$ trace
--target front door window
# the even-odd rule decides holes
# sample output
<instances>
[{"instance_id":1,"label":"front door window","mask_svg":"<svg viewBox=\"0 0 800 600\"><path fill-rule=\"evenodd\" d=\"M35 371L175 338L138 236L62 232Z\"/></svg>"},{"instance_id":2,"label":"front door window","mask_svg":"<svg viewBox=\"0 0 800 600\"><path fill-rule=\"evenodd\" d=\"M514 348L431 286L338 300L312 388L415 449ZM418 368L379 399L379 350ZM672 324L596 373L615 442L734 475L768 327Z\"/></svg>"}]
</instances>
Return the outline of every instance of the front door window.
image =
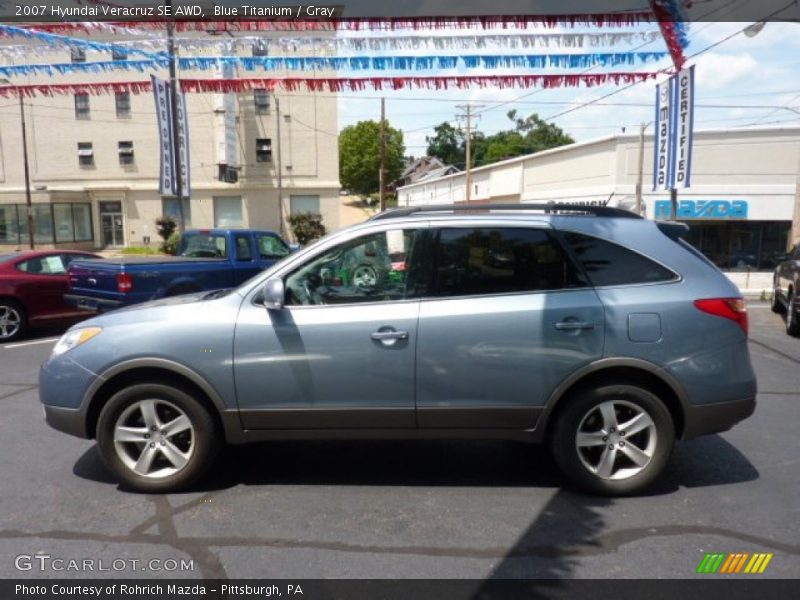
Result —
<instances>
[{"instance_id":1,"label":"front door window","mask_svg":"<svg viewBox=\"0 0 800 600\"><path fill-rule=\"evenodd\" d=\"M123 217L121 213L106 213L101 215L102 228L103 234L103 242L105 247L118 247L124 245Z\"/></svg>"}]
</instances>

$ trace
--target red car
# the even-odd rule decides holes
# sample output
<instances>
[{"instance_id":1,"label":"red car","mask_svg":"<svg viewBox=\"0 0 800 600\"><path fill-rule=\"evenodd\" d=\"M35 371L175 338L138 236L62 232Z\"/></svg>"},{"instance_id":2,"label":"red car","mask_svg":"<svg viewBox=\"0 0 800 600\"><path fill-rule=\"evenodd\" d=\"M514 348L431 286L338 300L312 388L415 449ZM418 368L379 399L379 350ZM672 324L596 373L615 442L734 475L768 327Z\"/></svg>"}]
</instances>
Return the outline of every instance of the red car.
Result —
<instances>
[{"instance_id":1,"label":"red car","mask_svg":"<svg viewBox=\"0 0 800 600\"><path fill-rule=\"evenodd\" d=\"M86 252L68 250L45 250L5 253L0 253L0 343L14 340L21 336L28 327L55 325L90 317L93 313L79 310L66 304L63 297L68 288L67 268L70 262L77 258L102 258L96 255Z\"/></svg>"}]
</instances>

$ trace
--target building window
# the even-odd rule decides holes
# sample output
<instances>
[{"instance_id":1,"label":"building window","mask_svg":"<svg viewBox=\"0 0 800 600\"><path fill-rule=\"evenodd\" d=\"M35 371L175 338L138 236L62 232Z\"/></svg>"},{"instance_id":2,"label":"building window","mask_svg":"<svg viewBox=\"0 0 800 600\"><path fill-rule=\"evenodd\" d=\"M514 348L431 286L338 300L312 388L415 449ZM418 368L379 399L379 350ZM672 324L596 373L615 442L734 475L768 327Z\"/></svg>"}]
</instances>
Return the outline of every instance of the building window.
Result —
<instances>
[{"instance_id":1,"label":"building window","mask_svg":"<svg viewBox=\"0 0 800 600\"><path fill-rule=\"evenodd\" d=\"M127 60L128 56L127 50L123 48L116 48L116 47L112 49L112 60L116 61Z\"/></svg>"},{"instance_id":2,"label":"building window","mask_svg":"<svg viewBox=\"0 0 800 600\"><path fill-rule=\"evenodd\" d=\"M82 167L90 167L94 166L93 147L91 142L80 142L77 144L78 148L78 153L79 165Z\"/></svg>"},{"instance_id":3,"label":"building window","mask_svg":"<svg viewBox=\"0 0 800 600\"><path fill-rule=\"evenodd\" d=\"M162 198L162 214L171 217L178 223L179 219L179 210L176 198ZM187 228L191 227L191 206L188 198L183 198L182 205L184 217L184 223Z\"/></svg>"},{"instance_id":4,"label":"building window","mask_svg":"<svg viewBox=\"0 0 800 600\"><path fill-rule=\"evenodd\" d=\"M214 223L214 227L237 227L244 226L242 205L242 201L240 196L213 197Z\"/></svg>"},{"instance_id":5,"label":"building window","mask_svg":"<svg viewBox=\"0 0 800 600\"><path fill-rule=\"evenodd\" d=\"M290 195L290 214L307 213L320 214L320 199L319 195Z\"/></svg>"},{"instance_id":6,"label":"building window","mask_svg":"<svg viewBox=\"0 0 800 600\"><path fill-rule=\"evenodd\" d=\"M130 92L115 92L116 116L119 117L129 117L131 111L130 96Z\"/></svg>"},{"instance_id":7,"label":"building window","mask_svg":"<svg viewBox=\"0 0 800 600\"><path fill-rule=\"evenodd\" d=\"M71 50L71 63L82 63L86 62L86 53L84 48L77 47L73 47Z\"/></svg>"},{"instance_id":8,"label":"building window","mask_svg":"<svg viewBox=\"0 0 800 600\"><path fill-rule=\"evenodd\" d=\"M34 238L37 243L65 243L92 240L91 205L87 203L56 203L52 204L34 204ZM27 243L28 239L27 206L23 204L7 204L0 206L0 244L20 244Z\"/></svg>"},{"instance_id":9,"label":"building window","mask_svg":"<svg viewBox=\"0 0 800 600\"><path fill-rule=\"evenodd\" d=\"M260 138L256 140L256 158L257 162L271 162L272 158L271 140L264 138Z\"/></svg>"},{"instance_id":10,"label":"building window","mask_svg":"<svg viewBox=\"0 0 800 600\"><path fill-rule=\"evenodd\" d=\"M118 147L119 161L120 165L129 165L133 164L134 160L134 156L133 141L118 141Z\"/></svg>"},{"instance_id":11,"label":"building window","mask_svg":"<svg viewBox=\"0 0 800 600\"><path fill-rule=\"evenodd\" d=\"M262 41L256 41L252 46L252 57L264 57L268 56L268 48L266 44Z\"/></svg>"},{"instance_id":12,"label":"building window","mask_svg":"<svg viewBox=\"0 0 800 600\"><path fill-rule=\"evenodd\" d=\"M84 93L80 94L75 94L75 115L76 119L88 119L90 115L90 110L89 95Z\"/></svg>"},{"instance_id":13,"label":"building window","mask_svg":"<svg viewBox=\"0 0 800 600\"><path fill-rule=\"evenodd\" d=\"M265 114L269 113L270 105L270 100L268 91L265 89L255 89L254 92L254 98L255 110L256 114Z\"/></svg>"}]
</instances>

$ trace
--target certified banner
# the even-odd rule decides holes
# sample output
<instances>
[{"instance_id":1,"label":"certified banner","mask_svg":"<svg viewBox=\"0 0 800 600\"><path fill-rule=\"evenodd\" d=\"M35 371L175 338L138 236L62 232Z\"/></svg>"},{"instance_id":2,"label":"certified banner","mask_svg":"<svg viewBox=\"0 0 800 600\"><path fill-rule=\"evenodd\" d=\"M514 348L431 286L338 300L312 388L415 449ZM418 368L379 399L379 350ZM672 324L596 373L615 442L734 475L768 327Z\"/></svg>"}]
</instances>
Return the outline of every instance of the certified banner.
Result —
<instances>
[{"instance_id":1,"label":"certified banner","mask_svg":"<svg viewBox=\"0 0 800 600\"><path fill-rule=\"evenodd\" d=\"M686 69L682 70L674 77L672 118L674 122L674 136L672 146L673 155L672 159L671 186L675 188L688 188L690 185L693 135L694 91L694 65Z\"/></svg>"},{"instance_id":2,"label":"certified banner","mask_svg":"<svg viewBox=\"0 0 800 600\"><path fill-rule=\"evenodd\" d=\"M159 180L159 194L169 196L175 194L176 183L173 173L174 169L173 152L174 146L172 132L170 99L169 98L169 85L167 81L151 76L159 134L160 175Z\"/></svg>"},{"instance_id":3,"label":"certified banner","mask_svg":"<svg viewBox=\"0 0 800 600\"><path fill-rule=\"evenodd\" d=\"M665 190L669 188L671 181L671 166L672 118L673 78L656 86L656 104L654 150L653 190Z\"/></svg>"},{"instance_id":4,"label":"certified banner","mask_svg":"<svg viewBox=\"0 0 800 600\"><path fill-rule=\"evenodd\" d=\"M186 97L184 92L178 94L176 100L178 132L179 162L179 169L182 185L182 193L183 197L191 197L190 178L190 163L188 117L188 112L186 108Z\"/></svg>"}]
</instances>

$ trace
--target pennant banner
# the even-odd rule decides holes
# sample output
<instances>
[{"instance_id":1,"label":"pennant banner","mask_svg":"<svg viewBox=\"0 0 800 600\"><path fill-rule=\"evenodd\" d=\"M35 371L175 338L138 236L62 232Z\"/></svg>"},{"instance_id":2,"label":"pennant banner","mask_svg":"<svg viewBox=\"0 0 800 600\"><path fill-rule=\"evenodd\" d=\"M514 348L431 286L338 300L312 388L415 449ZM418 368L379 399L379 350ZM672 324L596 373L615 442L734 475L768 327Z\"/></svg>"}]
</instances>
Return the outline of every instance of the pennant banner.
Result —
<instances>
[{"instance_id":1,"label":"pennant banner","mask_svg":"<svg viewBox=\"0 0 800 600\"><path fill-rule=\"evenodd\" d=\"M462 66L468 69L526 68L530 69L553 68L584 68L594 66L611 67L658 61L668 55L663 52L638 52L634 53L560 54L539 55L396 56L312 57L187 57L178 59L180 70L214 70L238 67L246 71L271 70L306 71L313 70L415 70L452 69ZM87 73L99 73L118 70L131 70L141 72L146 70L169 68L169 60L165 57L151 60L122 60L76 63L39 64L0 66L0 76L7 77L41 74L62 75L76 72Z\"/></svg>"},{"instance_id":2,"label":"pennant banner","mask_svg":"<svg viewBox=\"0 0 800 600\"><path fill-rule=\"evenodd\" d=\"M135 47L125 47L114 44L102 43L40 31L33 29L0 24L0 36L15 37L21 37L27 39L36 39L52 46L87 49L104 52L128 52L152 58L159 55L139 49Z\"/></svg>"},{"instance_id":3,"label":"pennant banner","mask_svg":"<svg viewBox=\"0 0 800 600\"><path fill-rule=\"evenodd\" d=\"M300 49L311 49L317 52L408 50L479 50L489 48L588 48L649 43L661 38L661 31L621 32L602 33L507 34L452 36L433 36L427 35L372 37L332 37L328 38L308 37L240 37L221 40L217 38L178 38L176 43L180 49L195 54L207 51L228 55L241 50L249 50L256 45L284 52L294 52ZM152 32L133 30L140 36L147 36L131 41L115 42L115 46L129 49L135 47L156 54L163 51L166 41L161 37L152 37ZM52 45L2 45L0 49L0 55L20 57L32 54L37 55L53 54ZM129 31L109 27L107 31L127 35Z\"/></svg>"},{"instance_id":4,"label":"pennant banner","mask_svg":"<svg viewBox=\"0 0 800 600\"><path fill-rule=\"evenodd\" d=\"M258 89L273 90L279 87L290 92L304 88L310 91L327 91L331 92L373 90L396 90L412 88L441 90L445 89L488 88L524 88L539 87L548 88L585 86L592 87L607 84L632 84L655 78L660 72L612 72L604 73L474 76L328 78L263 78L217 79L180 79L180 85L183 92L242 93ZM150 81L124 82L14 85L0 86L0 97L25 97L82 94L96 95L128 92L136 94L150 92L152 88Z\"/></svg>"},{"instance_id":5,"label":"pennant banner","mask_svg":"<svg viewBox=\"0 0 800 600\"><path fill-rule=\"evenodd\" d=\"M477 16L454 17L450 16L429 17L375 18L338 18L326 20L263 20L229 21L194 20L176 21L175 26L177 31L223 32L260 31L388 30L409 29L417 30L434 29L473 29L545 27L552 28L563 26L592 26L596 27L629 26L653 22L653 14L649 11L631 12L578 14ZM90 24L78 23L48 23L36 25L39 30L54 32L90 32L98 30ZM137 22L110 22L106 24L113 27L153 29L165 29L167 21L141 21Z\"/></svg>"}]
</instances>

